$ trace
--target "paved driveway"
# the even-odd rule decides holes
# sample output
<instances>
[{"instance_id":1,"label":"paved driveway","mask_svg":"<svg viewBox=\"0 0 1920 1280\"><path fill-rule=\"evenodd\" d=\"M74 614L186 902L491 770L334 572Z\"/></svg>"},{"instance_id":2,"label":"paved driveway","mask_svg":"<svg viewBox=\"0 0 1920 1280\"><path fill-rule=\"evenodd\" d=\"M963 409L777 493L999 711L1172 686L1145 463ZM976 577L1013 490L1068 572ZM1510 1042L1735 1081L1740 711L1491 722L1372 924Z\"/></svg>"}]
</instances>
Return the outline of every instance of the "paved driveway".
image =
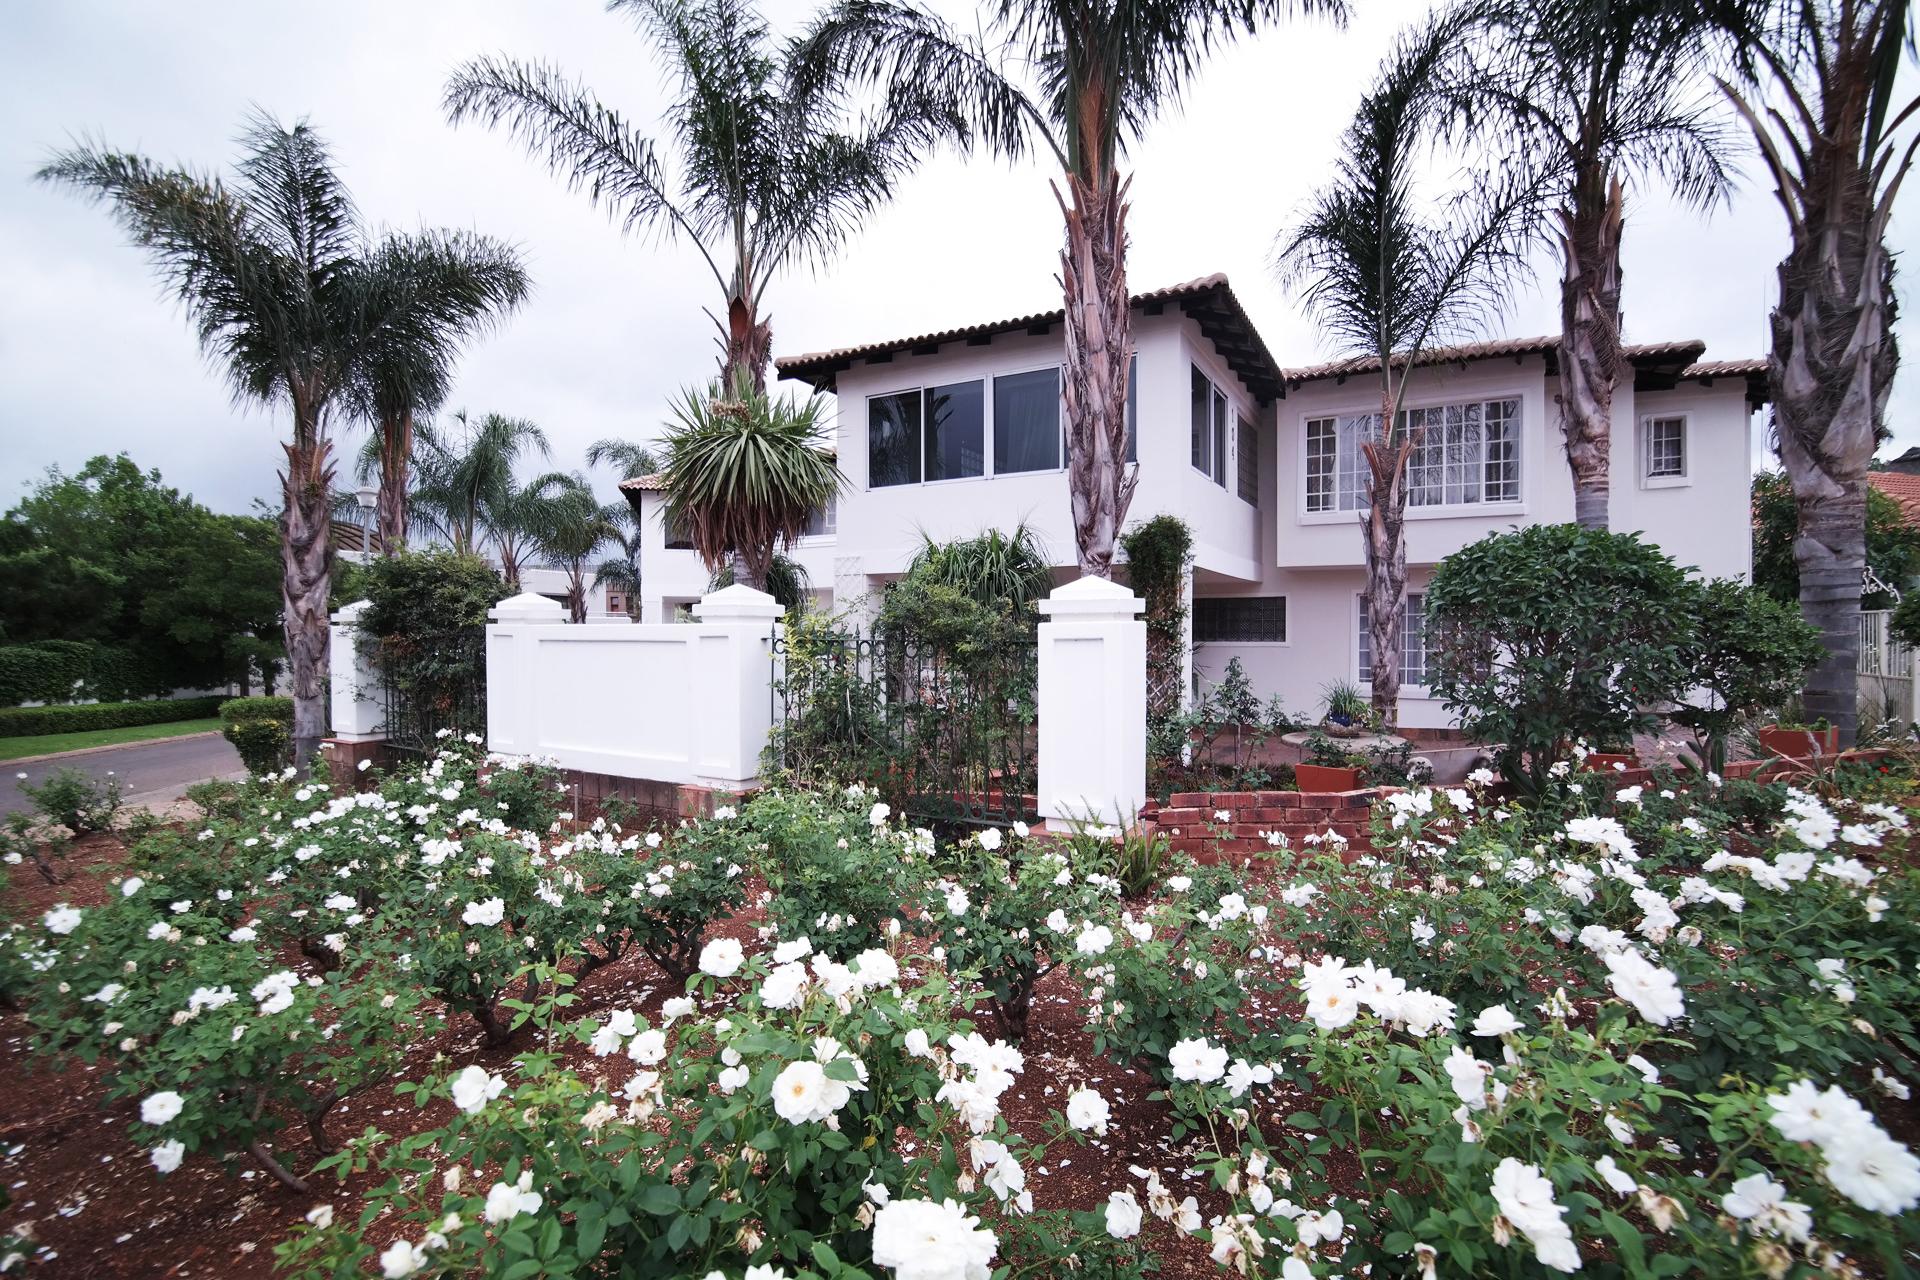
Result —
<instances>
[{"instance_id":1,"label":"paved driveway","mask_svg":"<svg viewBox=\"0 0 1920 1280\"><path fill-rule=\"evenodd\" d=\"M244 768L232 745L216 733L152 741L27 763L8 762L0 765L0 815L32 809L31 802L19 789L18 773L28 774L28 781L37 784L59 769L72 768L98 779L112 772L121 784L124 802L131 805L153 805L181 798L187 786L213 778L236 778L244 776Z\"/></svg>"}]
</instances>

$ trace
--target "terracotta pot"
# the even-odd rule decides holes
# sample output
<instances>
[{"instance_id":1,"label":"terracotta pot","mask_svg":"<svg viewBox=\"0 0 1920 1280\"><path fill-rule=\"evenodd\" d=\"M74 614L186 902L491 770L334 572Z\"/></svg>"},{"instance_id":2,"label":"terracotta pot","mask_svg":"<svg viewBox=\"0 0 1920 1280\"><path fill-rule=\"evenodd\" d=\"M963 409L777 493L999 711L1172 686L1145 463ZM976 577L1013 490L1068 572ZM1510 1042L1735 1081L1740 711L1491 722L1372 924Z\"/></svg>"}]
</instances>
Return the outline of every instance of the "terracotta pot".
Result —
<instances>
[{"instance_id":1,"label":"terracotta pot","mask_svg":"<svg viewBox=\"0 0 1920 1280\"><path fill-rule=\"evenodd\" d=\"M1838 728L1829 728L1822 730L1781 728L1777 725L1759 729L1757 736L1763 749L1785 758L1806 759L1817 751L1821 754L1835 754L1838 750Z\"/></svg>"},{"instance_id":2,"label":"terracotta pot","mask_svg":"<svg viewBox=\"0 0 1920 1280\"><path fill-rule=\"evenodd\" d=\"M1614 765L1619 764L1629 768L1638 768L1640 763L1636 755L1631 753L1612 753L1592 752L1585 757L1582 767L1588 770L1614 772Z\"/></svg>"},{"instance_id":3,"label":"terracotta pot","mask_svg":"<svg viewBox=\"0 0 1920 1280\"><path fill-rule=\"evenodd\" d=\"M1349 791L1358 789L1360 769L1350 767L1329 767L1303 763L1295 766L1296 783L1300 791L1316 793Z\"/></svg>"}]
</instances>

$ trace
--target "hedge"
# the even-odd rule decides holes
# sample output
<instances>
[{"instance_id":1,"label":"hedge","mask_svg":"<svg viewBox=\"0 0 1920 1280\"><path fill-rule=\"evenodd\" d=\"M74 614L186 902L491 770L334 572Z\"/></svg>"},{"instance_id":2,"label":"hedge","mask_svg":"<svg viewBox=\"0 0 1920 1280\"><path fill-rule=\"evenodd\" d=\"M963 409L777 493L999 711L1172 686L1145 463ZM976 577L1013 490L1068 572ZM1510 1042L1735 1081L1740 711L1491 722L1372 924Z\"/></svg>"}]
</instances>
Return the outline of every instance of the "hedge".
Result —
<instances>
[{"instance_id":1,"label":"hedge","mask_svg":"<svg viewBox=\"0 0 1920 1280\"><path fill-rule=\"evenodd\" d=\"M293 699L282 696L246 696L227 699L219 704L218 713L225 727L260 720L275 720L290 726L293 722Z\"/></svg>"},{"instance_id":2,"label":"hedge","mask_svg":"<svg viewBox=\"0 0 1920 1280\"><path fill-rule=\"evenodd\" d=\"M58 734L209 718L216 715L221 704L229 700L221 696L21 708L0 708L0 737Z\"/></svg>"},{"instance_id":3,"label":"hedge","mask_svg":"<svg viewBox=\"0 0 1920 1280\"><path fill-rule=\"evenodd\" d=\"M93 664L93 647L83 642L52 640L42 642L0 646L0 706L12 706L27 702L63 702L75 696L75 689L85 683Z\"/></svg>"}]
</instances>

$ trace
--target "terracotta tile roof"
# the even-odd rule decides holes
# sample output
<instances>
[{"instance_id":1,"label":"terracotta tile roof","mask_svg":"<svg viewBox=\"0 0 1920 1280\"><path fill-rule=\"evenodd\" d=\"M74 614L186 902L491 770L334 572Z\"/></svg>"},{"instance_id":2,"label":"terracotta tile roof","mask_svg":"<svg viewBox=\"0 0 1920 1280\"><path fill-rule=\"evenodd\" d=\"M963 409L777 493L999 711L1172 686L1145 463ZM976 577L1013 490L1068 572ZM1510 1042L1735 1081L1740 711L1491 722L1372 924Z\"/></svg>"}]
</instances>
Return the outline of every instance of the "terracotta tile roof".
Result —
<instances>
[{"instance_id":1,"label":"terracotta tile roof","mask_svg":"<svg viewBox=\"0 0 1920 1280\"><path fill-rule=\"evenodd\" d=\"M1698 359L1705 351L1704 341L1690 339L1625 346L1624 353L1635 369L1635 387L1640 390L1670 389L1678 381L1730 377L1746 378L1749 401L1757 405L1767 401L1767 364L1765 359L1707 362ZM1534 337L1498 339L1431 349L1422 353L1415 367L1429 367L1492 359L1544 355L1550 376L1556 372L1559 335L1543 335ZM1320 379L1347 377L1377 372L1381 366L1378 357L1354 357L1282 371L1289 389Z\"/></svg>"},{"instance_id":2,"label":"terracotta tile roof","mask_svg":"<svg viewBox=\"0 0 1920 1280\"><path fill-rule=\"evenodd\" d=\"M1131 306L1155 315L1167 305L1176 305L1196 320L1205 336L1215 344L1237 375L1263 400L1284 395L1283 373L1232 291L1225 275L1217 273L1191 281L1134 295ZM859 362L880 363L903 351L929 355L946 343L968 341L982 344L995 336L1020 331L1044 333L1063 322L1064 309L1049 311L890 340L780 358L774 363L780 376L809 382L821 390L832 390L838 373Z\"/></svg>"},{"instance_id":3,"label":"terracotta tile roof","mask_svg":"<svg viewBox=\"0 0 1920 1280\"><path fill-rule=\"evenodd\" d=\"M665 474L661 471L621 481L618 487L624 492L661 491L665 489Z\"/></svg>"},{"instance_id":4,"label":"terracotta tile roof","mask_svg":"<svg viewBox=\"0 0 1920 1280\"><path fill-rule=\"evenodd\" d=\"M1873 487L1893 498L1900 503L1910 523L1920 523L1920 475L1891 471L1870 471L1867 478Z\"/></svg>"}]
</instances>

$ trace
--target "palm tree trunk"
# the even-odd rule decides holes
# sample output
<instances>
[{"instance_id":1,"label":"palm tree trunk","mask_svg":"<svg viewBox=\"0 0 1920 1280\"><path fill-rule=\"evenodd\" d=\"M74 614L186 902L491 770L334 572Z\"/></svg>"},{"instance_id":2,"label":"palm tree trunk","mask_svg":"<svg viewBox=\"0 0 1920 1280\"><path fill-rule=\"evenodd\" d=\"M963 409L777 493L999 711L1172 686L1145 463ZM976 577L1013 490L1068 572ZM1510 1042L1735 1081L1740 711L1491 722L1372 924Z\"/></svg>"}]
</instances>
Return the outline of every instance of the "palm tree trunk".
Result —
<instances>
[{"instance_id":1,"label":"palm tree trunk","mask_svg":"<svg viewBox=\"0 0 1920 1280\"><path fill-rule=\"evenodd\" d=\"M1621 184L1599 165L1587 167L1577 178L1570 208L1560 210L1563 279L1561 292L1562 330L1559 352L1559 400L1568 459L1573 478L1576 523L1586 528L1609 528L1610 456L1613 393L1622 372L1619 305L1621 293L1620 243L1623 224L1623 194Z\"/></svg>"},{"instance_id":2,"label":"palm tree trunk","mask_svg":"<svg viewBox=\"0 0 1920 1280\"><path fill-rule=\"evenodd\" d=\"M377 502L378 535L382 554L388 556L397 555L406 545L408 518L407 506L410 462L413 445L413 417L410 410L381 422L382 435L380 487Z\"/></svg>"},{"instance_id":3,"label":"palm tree trunk","mask_svg":"<svg viewBox=\"0 0 1920 1280\"><path fill-rule=\"evenodd\" d=\"M1125 267L1127 186L1110 170L1089 180L1072 173L1067 176L1071 204L1059 198L1065 222L1065 245L1060 259L1065 308L1065 357L1062 392L1067 426L1068 474L1078 565L1082 576L1109 578L1116 540L1125 519L1137 477L1125 468L1127 384L1131 346L1129 297Z\"/></svg>"},{"instance_id":4,"label":"palm tree trunk","mask_svg":"<svg viewBox=\"0 0 1920 1280\"><path fill-rule=\"evenodd\" d=\"M583 562L576 562L569 566L569 579L568 602L571 621L575 624L582 624L586 622L588 613L586 588L584 583Z\"/></svg>"},{"instance_id":5,"label":"palm tree trunk","mask_svg":"<svg viewBox=\"0 0 1920 1280\"><path fill-rule=\"evenodd\" d=\"M331 443L320 439L307 410L297 404L295 440L283 446L288 464L283 476L283 630L291 677L294 712L293 738L295 767L304 774L316 753L327 727L326 686L329 673L329 601L333 555L330 498L333 469L329 461Z\"/></svg>"},{"instance_id":6,"label":"palm tree trunk","mask_svg":"<svg viewBox=\"0 0 1920 1280\"><path fill-rule=\"evenodd\" d=\"M1397 726L1401 659L1400 620L1406 606L1405 477L1414 442L1401 431L1383 431L1380 439L1363 444L1363 453L1369 469L1369 506L1364 518L1371 681L1371 706L1382 732L1392 733ZM1381 421L1392 425L1394 414L1393 396L1382 394Z\"/></svg>"},{"instance_id":7,"label":"palm tree trunk","mask_svg":"<svg viewBox=\"0 0 1920 1280\"><path fill-rule=\"evenodd\" d=\"M764 394L766 389L766 370L770 360L771 342L770 323L755 314L750 304L741 296L735 295L729 301L727 335L722 364L722 393L730 396L740 373L747 375L755 395Z\"/></svg>"},{"instance_id":8,"label":"palm tree trunk","mask_svg":"<svg viewBox=\"0 0 1920 1280\"><path fill-rule=\"evenodd\" d=\"M1781 302L1771 316L1773 347L1769 360L1777 446L1797 504L1795 549L1803 617L1821 631L1826 654L1808 674L1804 697L1805 714L1835 726L1842 748L1855 744L1858 712L1858 619L1866 557L1866 480L1899 356L1892 336L1892 267L1876 228L1869 183L1855 170L1853 180L1819 188L1830 197L1810 200L1805 228L1780 268Z\"/></svg>"},{"instance_id":9,"label":"palm tree trunk","mask_svg":"<svg viewBox=\"0 0 1920 1280\"><path fill-rule=\"evenodd\" d=\"M751 560L743 553L737 550L731 553L731 567L734 583L750 587L758 591L765 591L766 573L755 574Z\"/></svg>"}]
</instances>

